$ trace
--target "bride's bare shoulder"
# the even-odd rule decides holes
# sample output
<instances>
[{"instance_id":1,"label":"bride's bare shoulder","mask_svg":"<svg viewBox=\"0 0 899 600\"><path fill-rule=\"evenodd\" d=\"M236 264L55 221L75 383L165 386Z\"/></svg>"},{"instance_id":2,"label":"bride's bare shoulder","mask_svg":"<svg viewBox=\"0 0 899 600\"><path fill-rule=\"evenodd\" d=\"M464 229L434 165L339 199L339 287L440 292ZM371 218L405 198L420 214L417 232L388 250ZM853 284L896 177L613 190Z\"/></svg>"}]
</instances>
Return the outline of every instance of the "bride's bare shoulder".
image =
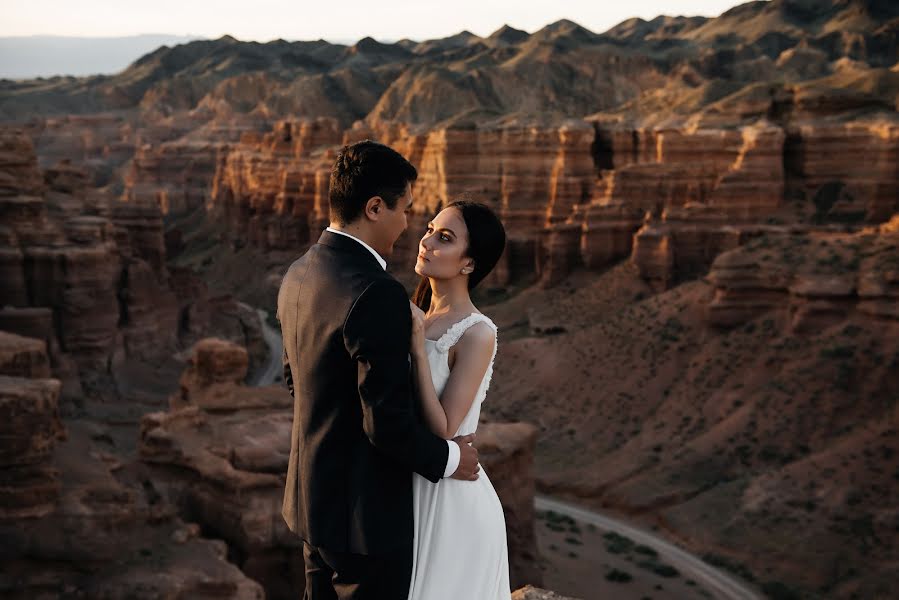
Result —
<instances>
[{"instance_id":1,"label":"bride's bare shoulder","mask_svg":"<svg viewBox=\"0 0 899 600\"><path fill-rule=\"evenodd\" d=\"M495 342L495 329L488 323L484 321L479 321L468 327L462 335L457 345L461 348L466 349L471 349L474 347L484 348L485 347L492 349Z\"/></svg>"}]
</instances>

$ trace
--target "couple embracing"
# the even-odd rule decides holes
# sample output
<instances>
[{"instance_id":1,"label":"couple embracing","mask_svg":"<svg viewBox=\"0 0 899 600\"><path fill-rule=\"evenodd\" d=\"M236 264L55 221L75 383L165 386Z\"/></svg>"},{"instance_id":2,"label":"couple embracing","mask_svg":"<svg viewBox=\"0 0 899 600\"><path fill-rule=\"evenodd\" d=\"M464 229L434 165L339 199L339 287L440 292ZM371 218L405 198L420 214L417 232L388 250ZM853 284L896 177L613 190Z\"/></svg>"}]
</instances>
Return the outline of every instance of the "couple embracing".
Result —
<instances>
[{"instance_id":1,"label":"couple embracing","mask_svg":"<svg viewBox=\"0 0 899 600\"><path fill-rule=\"evenodd\" d=\"M422 278L411 302L403 286L384 270L394 244L406 228L417 171L403 156L387 146L367 140L342 148L332 169L329 189L330 225L312 247L289 267L279 289L277 308L284 344L284 379L294 398L291 446L282 513L290 529L302 538L307 600L509 600L510 592L505 522L500 502L472 444L492 372L497 345L496 326L473 305L469 293L495 266L505 247L505 230L496 215L481 203L462 201L447 205L428 225L421 238L415 272Z\"/></svg>"}]
</instances>

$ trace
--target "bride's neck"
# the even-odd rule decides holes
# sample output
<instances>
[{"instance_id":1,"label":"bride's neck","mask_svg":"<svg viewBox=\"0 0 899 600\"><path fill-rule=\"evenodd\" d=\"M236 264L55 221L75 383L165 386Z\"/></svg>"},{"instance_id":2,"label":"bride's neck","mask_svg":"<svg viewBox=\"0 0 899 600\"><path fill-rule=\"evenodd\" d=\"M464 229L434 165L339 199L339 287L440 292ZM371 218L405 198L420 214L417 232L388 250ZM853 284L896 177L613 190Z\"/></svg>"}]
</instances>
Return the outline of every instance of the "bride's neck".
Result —
<instances>
[{"instance_id":1,"label":"bride's neck","mask_svg":"<svg viewBox=\"0 0 899 600\"><path fill-rule=\"evenodd\" d=\"M467 287L467 280L460 277L449 280L444 280L430 279L431 293L431 300L428 315L443 314L463 309L468 310L472 305Z\"/></svg>"}]
</instances>

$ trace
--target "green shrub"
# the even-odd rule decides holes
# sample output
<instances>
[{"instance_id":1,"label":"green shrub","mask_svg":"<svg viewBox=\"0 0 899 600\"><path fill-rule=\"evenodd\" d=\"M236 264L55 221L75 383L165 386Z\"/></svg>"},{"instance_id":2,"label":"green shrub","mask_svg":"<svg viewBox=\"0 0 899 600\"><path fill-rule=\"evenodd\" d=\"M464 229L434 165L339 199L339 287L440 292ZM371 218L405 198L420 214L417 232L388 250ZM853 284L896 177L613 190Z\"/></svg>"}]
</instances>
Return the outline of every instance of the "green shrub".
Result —
<instances>
[{"instance_id":1,"label":"green shrub","mask_svg":"<svg viewBox=\"0 0 899 600\"><path fill-rule=\"evenodd\" d=\"M679 576L679 571L671 565L654 561L641 561L636 563L638 567L646 569L653 572L662 577L671 578Z\"/></svg>"},{"instance_id":2,"label":"green shrub","mask_svg":"<svg viewBox=\"0 0 899 600\"><path fill-rule=\"evenodd\" d=\"M612 569L605 575L605 579L609 581L615 582L622 583L630 582L633 578L629 573L616 569Z\"/></svg>"},{"instance_id":3,"label":"green shrub","mask_svg":"<svg viewBox=\"0 0 899 600\"><path fill-rule=\"evenodd\" d=\"M611 553L616 554L622 554L631 550L634 546L634 542L628 538L614 532L608 532L602 536L606 541L606 550Z\"/></svg>"}]
</instances>

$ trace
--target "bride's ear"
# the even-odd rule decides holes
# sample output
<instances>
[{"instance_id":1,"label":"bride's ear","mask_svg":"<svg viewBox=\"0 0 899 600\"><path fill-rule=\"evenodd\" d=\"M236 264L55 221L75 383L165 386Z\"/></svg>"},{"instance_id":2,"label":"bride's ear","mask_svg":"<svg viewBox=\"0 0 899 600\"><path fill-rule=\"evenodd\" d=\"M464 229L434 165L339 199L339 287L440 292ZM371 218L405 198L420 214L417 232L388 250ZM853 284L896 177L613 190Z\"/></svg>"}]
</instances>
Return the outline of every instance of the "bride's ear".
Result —
<instances>
[{"instance_id":1,"label":"bride's ear","mask_svg":"<svg viewBox=\"0 0 899 600\"><path fill-rule=\"evenodd\" d=\"M462 274L471 274L474 270L474 262L472 259L468 259L466 263L463 267L461 271Z\"/></svg>"}]
</instances>

